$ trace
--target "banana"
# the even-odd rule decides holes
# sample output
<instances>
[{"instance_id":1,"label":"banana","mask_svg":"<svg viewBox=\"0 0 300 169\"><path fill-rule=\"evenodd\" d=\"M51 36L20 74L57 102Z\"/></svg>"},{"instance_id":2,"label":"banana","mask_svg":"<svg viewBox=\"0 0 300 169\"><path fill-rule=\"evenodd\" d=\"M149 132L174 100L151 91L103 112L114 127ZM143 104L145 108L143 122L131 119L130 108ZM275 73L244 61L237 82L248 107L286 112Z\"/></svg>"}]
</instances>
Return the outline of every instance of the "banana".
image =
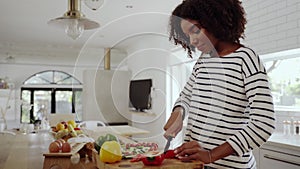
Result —
<instances>
[{"instance_id":1,"label":"banana","mask_svg":"<svg viewBox=\"0 0 300 169\"><path fill-rule=\"evenodd\" d=\"M68 125L68 129L70 134L72 137L76 137L77 135L77 134L72 125Z\"/></svg>"},{"instance_id":2,"label":"banana","mask_svg":"<svg viewBox=\"0 0 300 169\"><path fill-rule=\"evenodd\" d=\"M65 130L62 130L58 131L55 135L55 139L58 139L63 138L63 137L68 135L69 133L69 131Z\"/></svg>"}]
</instances>

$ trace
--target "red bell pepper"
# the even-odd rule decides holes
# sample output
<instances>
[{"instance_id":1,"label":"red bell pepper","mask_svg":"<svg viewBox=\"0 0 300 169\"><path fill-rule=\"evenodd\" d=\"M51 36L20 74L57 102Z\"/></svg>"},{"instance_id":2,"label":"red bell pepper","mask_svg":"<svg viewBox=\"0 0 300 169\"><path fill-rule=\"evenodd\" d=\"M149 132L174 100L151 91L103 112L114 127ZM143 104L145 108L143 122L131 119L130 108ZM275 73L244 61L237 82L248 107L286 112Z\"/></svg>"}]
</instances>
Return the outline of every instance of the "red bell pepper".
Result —
<instances>
[{"instance_id":1,"label":"red bell pepper","mask_svg":"<svg viewBox=\"0 0 300 169\"><path fill-rule=\"evenodd\" d=\"M156 156L146 157L142 158L142 163L143 161L144 165L153 165L151 166L155 165L153 166L161 165L165 157L164 158L164 154L161 154Z\"/></svg>"},{"instance_id":2,"label":"red bell pepper","mask_svg":"<svg viewBox=\"0 0 300 169\"><path fill-rule=\"evenodd\" d=\"M175 158L176 157L176 153L175 155L174 150L167 150L165 153L164 157L167 159Z\"/></svg>"}]
</instances>

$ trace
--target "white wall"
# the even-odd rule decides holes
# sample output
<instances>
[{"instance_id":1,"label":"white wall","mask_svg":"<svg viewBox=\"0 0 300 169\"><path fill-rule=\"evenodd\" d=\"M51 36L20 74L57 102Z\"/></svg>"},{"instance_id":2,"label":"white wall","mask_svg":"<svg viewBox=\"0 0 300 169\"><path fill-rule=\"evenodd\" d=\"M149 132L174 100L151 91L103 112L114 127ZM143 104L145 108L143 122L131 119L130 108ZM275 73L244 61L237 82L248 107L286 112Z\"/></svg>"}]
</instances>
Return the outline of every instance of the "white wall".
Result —
<instances>
[{"instance_id":1,"label":"white wall","mask_svg":"<svg viewBox=\"0 0 300 169\"><path fill-rule=\"evenodd\" d=\"M167 95L166 90L169 86L166 86L166 77L168 76L167 67L167 60L170 55L169 46L170 44L165 36L157 35L144 35L138 40L137 40L135 45L130 47L127 51L128 55L127 60L128 65L128 69L132 72L132 79L152 79L153 86L152 95L152 108L148 112L150 113L133 113L132 117L133 125L134 126L150 131L150 134L138 135L133 138L143 141L148 141L157 142L161 148L165 145L165 140L163 137L163 126L165 123L167 118L166 115L166 111L170 111L170 107L166 106Z\"/></svg>"},{"instance_id":2,"label":"white wall","mask_svg":"<svg viewBox=\"0 0 300 169\"><path fill-rule=\"evenodd\" d=\"M129 86L129 82L131 75L129 71L117 70L96 70L88 69L83 71L83 120L98 120L102 121L106 123L119 123L126 122L130 124L131 116L128 109L129 98L128 93Z\"/></svg>"},{"instance_id":3,"label":"white wall","mask_svg":"<svg viewBox=\"0 0 300 169\"><path fill-rule=\"evenodd\" d=\"M14 84L13 93L13 102L12 107L9 111L7 115L8 124L8 128L12 128L19 127L20 123L20 89L24 81L31 76L39 72L49 70L57 70L65 72L71 74L81 82L83 82L83 71L87 69L103 69L103 65L104 49L99 49L92 51L89 49L81 49L80 53L74 54L74 57L65 59L62 54L61 58L59 57L41 61L42 60L18 60L14 63L0 63L0 78L9 77L10 81ZM117 65L127 54L123 51L117 50L111 50L111 67L113 68L117 67ZM38 53L34 54L38 56Z\"/></svg>"}]
</instances>

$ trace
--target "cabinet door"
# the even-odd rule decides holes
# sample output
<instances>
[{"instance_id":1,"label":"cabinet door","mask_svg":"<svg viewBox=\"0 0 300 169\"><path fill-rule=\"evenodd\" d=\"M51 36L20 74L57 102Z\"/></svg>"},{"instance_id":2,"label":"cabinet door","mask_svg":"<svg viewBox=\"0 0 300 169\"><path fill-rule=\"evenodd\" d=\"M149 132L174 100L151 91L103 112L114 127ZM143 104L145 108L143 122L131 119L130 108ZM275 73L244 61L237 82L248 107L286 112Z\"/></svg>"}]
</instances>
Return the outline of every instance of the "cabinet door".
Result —
<instances>
[{"instance_id":1,"label":"cabinet door","mask_svg":"<svg viewBox=\"0 0 300 169\"><path fill-rule=\"evenodd\" d=\"M268 168L277 169L299 169L300 167L300 157L298 156L282 152L271 151L269 150L261 149L260 152L260 168L263 169L270 169Z\"/></svg>"}]
</instances>

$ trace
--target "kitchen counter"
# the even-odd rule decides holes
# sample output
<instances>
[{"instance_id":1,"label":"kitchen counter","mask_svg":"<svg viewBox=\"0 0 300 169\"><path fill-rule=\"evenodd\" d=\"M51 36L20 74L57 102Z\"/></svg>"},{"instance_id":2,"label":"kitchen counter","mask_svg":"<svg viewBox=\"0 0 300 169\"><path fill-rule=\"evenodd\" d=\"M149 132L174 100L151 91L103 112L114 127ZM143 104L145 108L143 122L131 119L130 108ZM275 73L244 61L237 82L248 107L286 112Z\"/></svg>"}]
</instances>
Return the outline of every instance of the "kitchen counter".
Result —
<instances>
[{"instance_id":1,"label":"kitchen counter","mask_svg":"<svg viewBox=\"0 0 300 169\"><path fill-rule=\"evenodd\" d=\"M272 135L268 140L262 147L262 148L267 149L269 149L271 146L272 148L276 147L279 149L287 149L292 151L300 155L300 135L286 135L282 133L276 132L272 134Z\"/></svg>"},{"instance_id":2,"label":"kitchen counter","mask_svg":"<svg viewBox=\"0 0 300 169\"><path fill-rule=\"evenodd\" d=\"M179 160L175 159L165 159L162 164L163 165L155 166L145 166L141 161L139 162L131 162L128 160L123 160L117 163L111 164L104 164L98 165L100 169L104 168L107 169L122 169L126 168L131 169L202 169L204 168L204 164L202 162L198 161L191 161L183 162Z\"/></svg>"},{"instance_id":3,"label":"kitchen counter","mask_svg":"<svg viewBox=\"0 0 300 169\"><path fill-rule=\"evenodd\" d=\"M44 157L43 154L49 151L48 148L49 144L54 140L52 135L47 131L35 133L24 134L20 132L16 131L14 135L7 133L0 133L0 169L39 169L43 168ZM126 135L132 135L139 134L143 133L147 131L136 128L129 126L116 126L112 127L108 127L102 128L100 133L93 132L93 138L97 138L98 135L102 132L108 133L112 132L113 133L120 133ZM122 136L119 136L126 141L130 140ZM119 131L123 129L126 129L126 131Z\"/></svg>"}]
</instances>

